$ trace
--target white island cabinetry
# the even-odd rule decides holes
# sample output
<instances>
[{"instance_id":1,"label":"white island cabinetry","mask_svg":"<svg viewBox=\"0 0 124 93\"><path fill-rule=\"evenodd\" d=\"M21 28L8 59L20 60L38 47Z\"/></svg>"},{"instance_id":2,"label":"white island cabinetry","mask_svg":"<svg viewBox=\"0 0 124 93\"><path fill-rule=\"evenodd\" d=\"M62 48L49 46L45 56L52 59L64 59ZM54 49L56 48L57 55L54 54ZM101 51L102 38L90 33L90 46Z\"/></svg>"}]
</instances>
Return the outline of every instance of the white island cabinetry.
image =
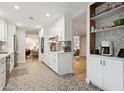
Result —
<instances>
[{"instance_id":1,"label":"white island cabinetry","mask_svg":"<svg viewBox=\"0 0 124 93\"><path fill-rule=\"evenodd\" d=\"M66 52L57 52L59 53L55 52L51 52L53 53L50 53L50 56L49 60L50 58L49 64L47 64L51 69L60 75L69 74L67 73L72 73L72 61L71 57L72 57L69 52L65 53Z\"/></svg>"}]
</instances>

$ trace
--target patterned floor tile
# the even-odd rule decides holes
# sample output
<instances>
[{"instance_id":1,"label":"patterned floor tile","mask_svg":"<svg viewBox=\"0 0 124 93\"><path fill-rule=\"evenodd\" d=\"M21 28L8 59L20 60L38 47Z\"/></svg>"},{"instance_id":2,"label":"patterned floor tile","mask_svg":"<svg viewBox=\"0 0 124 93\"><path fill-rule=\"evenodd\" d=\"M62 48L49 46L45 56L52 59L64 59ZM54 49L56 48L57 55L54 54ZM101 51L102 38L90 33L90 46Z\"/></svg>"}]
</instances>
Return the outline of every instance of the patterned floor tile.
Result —
<instances>
[{"instance_id":1,"label":"patterned floor tile","mask_svg":"<svg viewBox=\"0 0 124 93\"><path fill-rule=\"evenodd\" d=\"M90 85L84 81L79 80L75 75L71 74L60 76L58 75L48 67L41 62L34 62L30 63L22 64L18 65L18 67L14 68L14 69L11 76L9 81L7 85L4 90L7 91L98 91L100 90L96 87L92 85Z\"/></svg>"}]
</instances>

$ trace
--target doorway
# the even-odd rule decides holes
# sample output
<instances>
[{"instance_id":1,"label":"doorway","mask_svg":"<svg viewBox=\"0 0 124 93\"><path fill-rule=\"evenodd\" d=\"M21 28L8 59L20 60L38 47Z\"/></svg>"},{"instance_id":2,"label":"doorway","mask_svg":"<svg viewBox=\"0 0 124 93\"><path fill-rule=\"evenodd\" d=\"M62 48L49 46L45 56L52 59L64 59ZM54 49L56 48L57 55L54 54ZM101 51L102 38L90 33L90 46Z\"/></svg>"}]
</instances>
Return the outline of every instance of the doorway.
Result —
<instances>
[{"instance_id":1,"label":"doorway","mask_svg":"<svg viewBox=\"0 0 124 93\"><path fill-rule=\"evenodd\" d=\"M38 49L39 51L38 42L38 35L32 34L27 34L26 32L26 39L25 37L26 43L26 51L25 49L26 61L27 63L31 63L38 62Z\"/></svg>"},{"instance_id":2,"label":"doorway","mask_svg":"<svg viewBox=\"0 0 124 93\"><path fill-rule=\"evenodd\" d=\"M80 14L74 18L73 19L72 24L74 39L74 54L73 69L74 73L78 78L82 80L86 80L86 12Z\"/></svg>"},{"instance_id":3,"label":"doorway","mask_svg":"<svg viewBox=\"0 0 124 93\"><path fill-rule=\"evenodd\" d=\"M75 75L82 80L85 80L86 78L86 36L75 36L79 38L77 39L75 39L74 42L78 44L73 44L76 45L75 47L74 45L74 63L73 67Z\"/></svg>"}]
</instances>

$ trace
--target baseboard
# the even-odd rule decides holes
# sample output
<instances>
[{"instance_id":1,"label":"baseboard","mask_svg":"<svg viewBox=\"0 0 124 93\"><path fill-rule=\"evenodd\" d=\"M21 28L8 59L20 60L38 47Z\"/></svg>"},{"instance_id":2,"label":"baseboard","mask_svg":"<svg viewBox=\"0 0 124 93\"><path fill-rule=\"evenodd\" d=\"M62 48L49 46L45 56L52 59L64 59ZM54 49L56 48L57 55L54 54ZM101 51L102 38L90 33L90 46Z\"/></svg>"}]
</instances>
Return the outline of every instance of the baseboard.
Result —
<instances>
[{"instance_id":1,"label":"baseboard","mask_svg":"<svg viewBox=\"0 0 124 93\"><path fill-rule=\"evenodd\" d=\"M86 82L90 84L90 82L86 77Z\"/></svg>"}]
</instances>

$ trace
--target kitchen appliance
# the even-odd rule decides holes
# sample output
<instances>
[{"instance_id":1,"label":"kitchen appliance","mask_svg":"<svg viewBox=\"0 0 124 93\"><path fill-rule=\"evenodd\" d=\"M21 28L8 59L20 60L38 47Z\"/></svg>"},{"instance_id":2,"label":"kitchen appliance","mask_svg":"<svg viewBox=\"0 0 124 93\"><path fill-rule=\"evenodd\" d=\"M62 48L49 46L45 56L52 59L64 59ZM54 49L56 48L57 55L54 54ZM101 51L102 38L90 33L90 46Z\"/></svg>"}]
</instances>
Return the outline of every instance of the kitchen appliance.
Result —
<instances>
[{"instance_id":1,"label":"kitchen appliance","mask_svg":"<svg viewBox=\"0 0 124 93\"><path fill-rule=\"evenodd\" d=\"M10 62L11 56L10 55L6 57L6 85L8 83L10 75Z\"/></svg>"},{"instance_id":2,"label":"kitchen appliance","mask_svg":"<svg viewBox=\"0 0 124 93\"><path fill-rule=\"evenodd\" d=\"M121 48L117 56L117 57L121 57L124 58L124 49L122 48Z\"/></svg>"},{"instance_id":3,"label":"kitchen appliance","mask_svg":"<svg viewBox=\"0 0 124 93\"><path fill-rule=\"evenodd\" d=\"M100 54L99 49L95 49L94 52L94 54Z\"/></svg>"},{"instance_id":4,"label":"kitchen appliance","mask_svg":"<svg viewBox=\"0 0 124 93\"><path fill-rule=\"evenodd\" d=\"M18 65L17 62L18 51L17 44L17 37L18 36L14 35L14 66L16 67Z\"/></svg>"},{"instance_id":5,"label":"kitchen appliance","mask_svg":"<svg viewBox=\"0 0 124 93\"><path fill-rule=\"evenodd\" d=\"M107 56L113 56L114 52L113 54L113 45L114 45L112 41L102 41L101 45L102 53L100 54Z\"/></svg>"}]
</instances>

